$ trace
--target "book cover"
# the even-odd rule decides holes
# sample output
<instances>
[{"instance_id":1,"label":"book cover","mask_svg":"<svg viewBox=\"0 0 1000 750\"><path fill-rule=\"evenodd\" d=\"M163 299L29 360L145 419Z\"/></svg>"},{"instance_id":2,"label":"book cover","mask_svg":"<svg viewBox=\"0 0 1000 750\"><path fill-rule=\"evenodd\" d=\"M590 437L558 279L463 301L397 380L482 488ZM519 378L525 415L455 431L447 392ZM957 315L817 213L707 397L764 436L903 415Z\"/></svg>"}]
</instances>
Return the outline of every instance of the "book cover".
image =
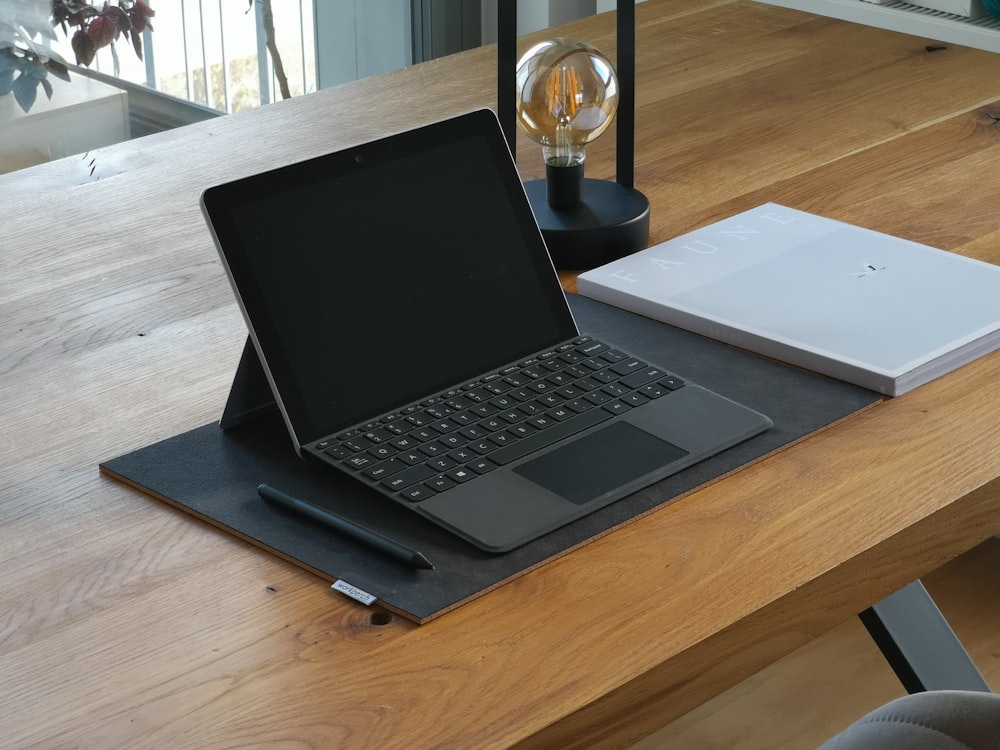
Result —
<instances>
[{"instance_id":1,"label":"book cover","mask_svg":"<svg viewBox=\"0 0 1000 750\"><path fill-rule=\"evenodd\" d=\"M578 293L782 361L893 396L899 395L1000 347L1000 266L772 203L768 203L579 275Z\"/></svg>"}]
</instances>

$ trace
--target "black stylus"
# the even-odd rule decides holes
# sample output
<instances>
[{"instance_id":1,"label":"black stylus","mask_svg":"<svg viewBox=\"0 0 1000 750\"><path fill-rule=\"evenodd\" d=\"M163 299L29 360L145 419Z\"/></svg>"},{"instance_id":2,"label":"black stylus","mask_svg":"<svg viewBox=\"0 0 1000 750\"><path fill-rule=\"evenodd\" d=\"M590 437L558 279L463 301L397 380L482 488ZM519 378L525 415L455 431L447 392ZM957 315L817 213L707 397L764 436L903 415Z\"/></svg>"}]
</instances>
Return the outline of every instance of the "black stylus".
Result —
<instances>
[{"instance_id":1,"label":"black stylus","mask_svg":"<svg viewBox=\"0 0 1000 750\"><path fill-rule=\"evenodd\" d=\"M289 495L262 482L258 487L258 493L262 498L307 517L342 533L414 568L421 569L434 569L433 564L419 552L380 534L357 524L315 505Z\"/></svg>"}]
</instances>

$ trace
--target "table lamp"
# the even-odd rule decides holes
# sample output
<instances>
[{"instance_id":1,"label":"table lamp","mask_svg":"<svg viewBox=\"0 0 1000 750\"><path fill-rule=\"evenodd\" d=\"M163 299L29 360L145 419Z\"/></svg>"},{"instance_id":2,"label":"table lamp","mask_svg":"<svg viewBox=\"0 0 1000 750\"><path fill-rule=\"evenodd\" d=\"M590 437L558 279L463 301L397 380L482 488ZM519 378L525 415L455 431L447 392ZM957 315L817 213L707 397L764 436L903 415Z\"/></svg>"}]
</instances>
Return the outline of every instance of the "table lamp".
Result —
<instances>
[{"instance_id":1,"label":"table lamp","mask_svg":"<svg viewBox=\"0 0 1000 750\"><path fill-rule=\"evenodd\" d=\"M556 268L573 269L593 267L647 247L649 232L649 200L632 187L634 140L634 0L618 1L618 73L602 53L584 41L566 38L548 40L530 48L515 65L513 51L516 44L516 1L502 0L498 5L498 113L511 149L515 152L515 121L526 134L541 145L546 167L546 179L526 182L525 189ZM585 146L607 129L617 114L617 181L584 178Z\"/></svg>"}]
</instances>

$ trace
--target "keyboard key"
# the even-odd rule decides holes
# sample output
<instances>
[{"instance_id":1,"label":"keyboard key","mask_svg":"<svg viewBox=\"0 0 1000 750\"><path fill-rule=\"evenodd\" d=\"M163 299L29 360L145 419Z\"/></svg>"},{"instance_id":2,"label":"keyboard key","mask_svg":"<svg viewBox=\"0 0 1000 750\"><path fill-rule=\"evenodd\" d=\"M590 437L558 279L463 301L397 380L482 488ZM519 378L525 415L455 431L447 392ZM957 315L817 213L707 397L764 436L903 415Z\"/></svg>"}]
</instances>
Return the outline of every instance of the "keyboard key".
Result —
<instances>
[{"instance_id":1,"label":"keyboard key","mask_svg":"<svg viewBox=\"0 0 1000 750\"><path fill-rule=\"evenodd\" d=\"M440 420L445 418L456 411L446 404L441 403L426 409L424 413L435 420Z\"/></svg>"},{"instance_id":2,"label":"keyboard key","mask_svg":"<svg viewBox=\"0 0 1000 750\"><path fill-rule=\"evenodd\" d=\"M413 427L413 425L404 419L396 419L386 424L384 428L397 435L402 435Z\"/></svg>"},{"instance_id":3,"label":"keyboard key","mask_svg":"<svg viewBox=\"0 0 1000 750\"><path fill-rule=\"evenodd\" d=\"M477 425L487 432L493 432L505 428L509 424L499 417L492 417L487 419L481 420Z\"/></svg>"},{"instance_id":4,"label":"keyboard key","mask_svg":"<svg viewBox=\"0 0 1000 750\"><path fill-rule=\"evenodd\" d=\"M513 387L525 386L532 379L520 373L515 373L505 377L502 380Z\"/></svg>"},{"instance_id":5,"label":"keyboard key","mask_svg":"<svg viewBox=\"0 0 1000 750\"><path fill-rule=\"evenodd\" d=\"M482 417L491 415L497 412L499 409L489 402L483 402L471 407L470 411Z\"/></svg>"},{"instance_id":6,"label":"keyboard key","mask_svg":"<svg viewBox=\"0 0 1000 750\"><path fill-rule=\"evenodd\" d=\"M449 458L453 460L457 464L464 464L475 460L478 458L478 454L477 454L469 448L464 446L453 450L447 454Z\"/></svg>"},{"instance_id":7,"label":"keyboard key","mask_svg":"<svg viewBox=\"0 0 1000 750\"><path fill-rule=\"evenodd\" d=\"M640 393L636 392L631 392L622 397L622 401L632 406L638 406L648 401L648 398Z\"/></svg>"},{"instance_id":8,"label":"keyboard key","mask_svg":"<svg viewBox=\"0 0 1000 750\"><path fill-rule=\"evenodd\" d=\"M577 351L582 354L588 357L592 357L609 348L606 344L592 340L590 340L578 346Z\"/></svg>"},{"instance_id":9,"label":"keyboard key","mask_svg":"<svg viewBox=\"0 0 1000 750\"><path fill-rule=\"evenodd\" d=\"M403 435L392 440L388 443L399 450L407 450L416 447L418 443L414 438L408 435Z\"/></svg>"},{"instance_id":10,"label":"keyboard key","mask_svg":"<svg viewBox=\"0 0 1000 750\"><path fill-rule=\"evenodd\" d=\"M517 410L526 416L531 416L539 413L545 409L535 402L526 402L518 405Z\"/></svg>"},{"instance_id":11,"label":"keyboard key","mask_svg":"<svg viewBox=\"0 0 1000 750\"><path fill-rule=\"evenodd\" d=\"M683 386L684 382L681 378L674 376L669 376L660 380L659 383L671 390L675 390Z\"/></svg>"},{"instance_id":12,"label":"keyboard key","mask_svg":"<svg viewBox=\"0 0 1000 750\"><path fill-rule=\"evenodd\" d=\"M345 461L344 464L355 470L360 470L376 463L376 459L363 453L352 456Z\"/></svg>"},{"instance_id":13,"label":"keyboard key","mask_svg":"<svg viewBox=\"0 0 1000 750\"><path fill-rule=\"evenodd\" d=\"M596 405L602 404L612 399L612 396L600 390L595 390L587 393L584 398Z\"/></svg>"},{"instance_id":14,"label":"keyboard key","mask_svg":"<svg viewBox=\"0 0 1000 750\"><path fill-rule=\"evenodd\" d=\"M444 475L439 475L429 480L425 484L425 485L437 492L442 492L455 486L455 481Z\"/></svg>"},{"instance_id":15,"label":"keyboard key","mask_svg":"<svg viewBox=\"0 0 1000 750\"><path fill-rule=\"evenodd\" d=\"M524 422L513 426L506 431L518 438L525 437L536 431L538 428L526 422Z\"/></svg>"},{"instance_id":16,"label":"keyboard key","mask_svg":"<svg viewBox=\"0 0 1000 750\"><path fill-rule=\"evenodd\" d=\"M424 485L417 484L419 485L414 485L402 491L400 494L407 499L413 502L419 502L428 498L436 494L434 491Z\"/></svg>"},{"instance_id":17,"label":"keyboard key","mask_svg":"<svg viewBox=\"0 0 1000 750\"><path fill-rule=\"evenodd\" d=\"M619 400L617 400L602 405L601 409L605 410L611 414L618 414L623 413L632 408L631 405L625 403Z\"/></svg>"},{"instance_id":18,"label":"keyboard key","mask_svg":"<svg viewBox=\"0 0 1000 750\"><path fill-rule=\"evenodd\" d=\"M619 376L608 368L592 373L590 377L598 382L609 383L617 381Z\"/></svg>"},{"instance_id":19,"label":"keyboard key","mask_svg":"<svg viewBox=\"0 0 1000 750\"><path fill-rule=\"evenodd\" d=\"M479 454L485 454L495 450L498 446L488 440L480 440L468 444L470 448Z\"/></svg>"},{"instance_id":20,"label":"keyboard key","mask_svg":"<svg viewBox=\"0 0 1000 750\"><path fill-rule=\"evenodd\" d=\"M438 442L447 447L453 448L463 444L469 439L457 432L452 432L439 438Z\"/></svg>"},{"instance_id":21,"label":"keyboard key","mask_svg":"<svg viewBox=\"0 0 1000 750\"><path fill-rule=\"evenodd\" d=\"M355 452L342 445L335 445L326 449L325 453L338 460L347 458Z\"/></svg>"},{"instance_id":22,"label":"keyboard key","mask_svg":"<svg viewBox=\"0 0 1000 750\"><path fill-rule=\"evenodd\" d=\"M556 423L556 420L543 414L531 418L526 421L538 429L544 429L551 426Z\"/></svg>"},{"instance_id":23,"label":"keyboard key","mask_svg":"<svg viewBox=\"0 0 1000 750\"><path fill-rule=\"evenodd\" d=\"M439 434L425 427L421 427L414 430L409 433L409 436L420 443L432 440Z\"/></svg>"},{"instance_id":24,"label":"keyboard key","mask_svg":"<svg viewBox=\"0 0 1000 750\"><path fill-rule=\"evenodd\" d=\"M432 469L439 472L450 468L456 465L456 462L451 459L446 455L439 455L428 461L426 465Z\"/></svg>"},{"instance_id":25,"label":"keyboard key","mask_svg":"<svg viewBox=\"0 0 1000 750\"><path fill-rule=\"evenodd\" d=\"M458 433L472 440L484 438L489 434L488 430L476 424L460 429Z\"/></svg>"},{"instance_id":26,"label":"keyboard key","mask_svg":"<svg viewBox=\"0 0 1000 750\"><path fill-rule=\"evenodd\" d=\"M472 405L474 402L466 397L462 396L456 396L446 401L446 403L453 411L460 411Z\"/></svg>"},{"instance_id":27,"label":"keyboard key","mask_svg":"<svg viewBox=\"0 0 1000 750\"><path fill-rule=\"evenodd\" d=\"M479 458L468 463L466 467L471 469L478 474L484 474L496 468L498 465L486 458Z\"/></svg>"},{"instance_id":28,"label":"keyboard key","mask_svg":"<svg viewBox=\"0 0 1000 750\"><path fill-rule=\"evenodd\" d=\"M436 441L432 441L424 444L420 446L419 450L427 455L432 457L444 452L447 450L443 445Z\"/></svg>"},{"instance_id":29,"label":"keyboard key","mask_svg":"<svg viewBox=\"0 0 1000 750\"><path fill-rule=\"evenodd\" d=\"M620 382L625 386L629 388L637 388L643 385L666 375L666 373L658 368L646 366L640 370L631 373L622 378Z\"/></svg>"},{"instance_id":30,"label":"keyboard key","mask_svg":"<svg viewBox=\"0 0 1000 750\"><path fill-rule=\"evenodd\" d=\"M492 398L489 403L497 407L498 410L504 410L514 408L519 402L511 397L505 395L499 396Z\"/></svg>"},{"instance_id":31,"label":"keyboard key","mask_svg":"<svg viewBox=\"0 0 1000 750\"><path fill-rule=\"evenodd\" d=\"M488 400L493 394L484 388L480 387L469 390L464 393L465 397L477 403Z\"/></svg>"},{"instance_id":32,"label":"keyboard key","mask_svg":"<svg viewBox=\"0 0 1000 750\"><path fill-rule=\"evenodd\" d=\"M434 475L436 472L425 465L416 465L405 469L391 476L382 482L383 485L392 490L399 491L424 480Z\"/></svg>"},{"instance_id":33,"label":"keyboard key","mask_svg":"<svg viewBox=\"0 0 1000 750\"><path fill-rule=\"evenodd\" d=\"M477 475L466 467L457 467L446 472L447 477L457 483L461 483L471 479Z\"/></svg>"},{"instance_id":34,"label":"keyboard key","mask_svg":"<svg viewBox=\"0 0 1000 750\"><path fill-rule=\"evenodd\" d=\"M399 450L390 444L386 443L386 444L377 445L369 449L367 453L378 459L385 459L390 457L397 453Z\"/></svg>"},{"instance_id":35,"label":"keyboard key","mask_svg":"<svg viewBox=\"0 0 1000 750\"><path fill-rule=\"evenodd\" d=\"M360 435L344 441L343 445L350 449L353 452L359 452L368 448L373 443Z\"/></svg>"},{"instance_id":36,"label":"keyboard key","mask_svg":"<svg viewBox=\"0 0 1000 750\"><path fill-rule=\"evenodd\" d=\"M362 473L369 478L375 481L379 481L391 476L401 471L406 468L406 464L395 459L388 459L375 464L363 470Z\"/></svg>"},{"instance_id":37,"label":"keyboard key","mask_svg":"<svg viewBox=\"0 0 1000 750\"><path fill-rule=\"evenodd\" d=\"M499 379L498 381L492 382L484 386L484 390L494 394L501 394L511 389L512 386Z\"/></svg>"},{"instance_id":38,"label":"keyboard key","mask_svg":"<svg viewBox=\"0 0 1000 750\"><path fill-rule=\"evenodd\" d=\"M649 383L638 389L638 392L651 399L659 398L669 392L669 389L657 383Z\"/></svg>"},{"instance_id":39,"label":"keyboard key","mask_svg":"<svg viewBox=\"0 0 1000 750\"><path fill-rule=\"evenodd\" d=\"M566 401L563 406L577 413L581 413L594 407L594 404L581 398Z\"/></svg>"},{"instance_id":40,"label":"keyboard key","mask_svg":"<svg viewBox=\"0 0 1000 750\"><path fill-rule=\"evenodd\" d=\"M529 388L518 388L510 392L511 396L520 402L529 401L533 400L537 394L535 391Z\"/></svg>"},{"instance_id":41,"label":"keyboard key","mask_svg":"<svg viewBox=\"0 0 1000 750\"><path fill-rule=\"evenodd\" d=\"M374 443L379 443L388 441L396 436L393 433L383 427L379 427L365 433L364 437Z\"/></svg>"},{"instance_id":42,"label":"keyboard key","mask_svg":"<svg viewBox=\"0 0 1000 750\"><path fill-rule=\"evenodd\" d=\"M625 375L640 370L647 365L641 360L633 358L628 358L613 365L608 369L620 375Z\"/></svg>"},{"instance_id":43,"label":"keyboard key","mask_svg":"<svg viewBox=\"0 0 1000 750\"><path fill-rule=\"evenodd\" d=\"M558 371L567 364L557 359L549 359L541 363L541 367L549 371Z\"/></svg>"}]
</instances>

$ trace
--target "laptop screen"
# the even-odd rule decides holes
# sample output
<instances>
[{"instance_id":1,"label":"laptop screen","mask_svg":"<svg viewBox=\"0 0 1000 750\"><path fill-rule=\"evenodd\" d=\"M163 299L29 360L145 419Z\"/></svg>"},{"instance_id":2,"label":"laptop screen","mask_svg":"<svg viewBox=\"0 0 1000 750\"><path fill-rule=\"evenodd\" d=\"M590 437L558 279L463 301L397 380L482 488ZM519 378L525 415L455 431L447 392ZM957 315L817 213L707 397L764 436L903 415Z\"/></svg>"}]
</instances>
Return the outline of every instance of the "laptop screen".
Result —
<instances>
[{"instance_id":1,"label":"laptop screen","mask_svg":"<svg viewBox=\"0 0 1000 750\"><path fill-rule=\"evenodd\" d=\"M575 335L576 330L493 113L483 111L207 190L203 202L226 264L298 442L306 443L463 381Z\"/></svg>"}]
</instances>

